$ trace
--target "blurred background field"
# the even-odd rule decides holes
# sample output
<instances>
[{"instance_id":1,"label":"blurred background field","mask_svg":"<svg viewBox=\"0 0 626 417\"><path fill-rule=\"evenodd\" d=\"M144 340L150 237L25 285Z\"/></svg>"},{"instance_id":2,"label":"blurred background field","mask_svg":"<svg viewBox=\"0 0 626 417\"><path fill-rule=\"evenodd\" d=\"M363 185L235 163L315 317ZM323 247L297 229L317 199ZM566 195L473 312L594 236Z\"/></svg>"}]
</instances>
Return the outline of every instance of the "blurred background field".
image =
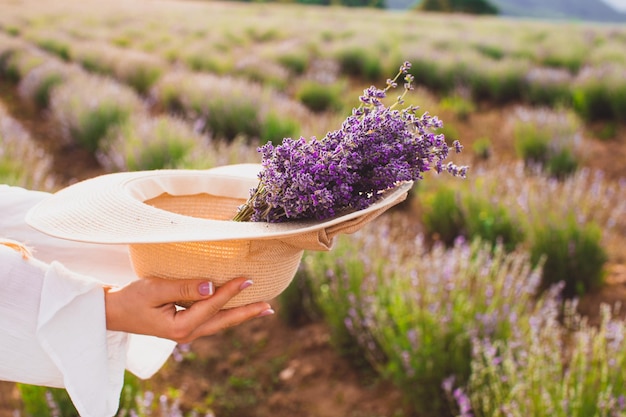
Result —
<instances>
[{"instance_id":1,"label":"blurred background field","mask_svg":"<svg viewBox=\"0 0 626 417\"><path fill-rule=\"evenodd\" d=\"M232 163L261 161L255 148L268 141L278 144L284 137L320 137L340 126L368 85L384 86L406 59L418 85L406 101L442 119L447 140L459 139L466 148L454 161L472 166L466 181L429 175L412 189L407 202L355 235L339 239L333 252L306 253L295 281L275 303L279 316L260 320L180 348L156 378L142 382L129 375L119 415L314 416L626 416L626 339L621 304L626 298L626 30L618 24L520 19L506 17L293 4L184 1L1 1L0 9L0 182L53 192L78 180L109 172L169 168L205 168ZM3 383L0 415L73 415L63 391Z\"/></svg>"}]
</instances>

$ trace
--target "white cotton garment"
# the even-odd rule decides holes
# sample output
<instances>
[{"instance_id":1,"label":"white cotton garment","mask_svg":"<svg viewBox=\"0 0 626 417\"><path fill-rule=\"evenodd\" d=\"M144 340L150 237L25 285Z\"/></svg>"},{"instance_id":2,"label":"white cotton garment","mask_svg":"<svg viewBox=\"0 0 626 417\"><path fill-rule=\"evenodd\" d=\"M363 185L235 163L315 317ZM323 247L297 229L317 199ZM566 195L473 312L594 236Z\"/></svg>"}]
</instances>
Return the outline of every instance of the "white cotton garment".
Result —
<instances>
[{"instance_id":1,"label":"white cotton garment","mask_svg":"<svg viewBox=\"0 0 626 417\"><path fill-rule=\"evenodd\" d=\"M48 194L0 184L0 379L36 385L66 388L81 417L105 417L115 415L118 407L125 368L142 378L149 378L164 364L175 346L175 342L154 337L106 331L103 285L122 285L135 278L128 256L127 248L123 246L88 244L61 240L44 235L24 224L24 216L29 209ZM19 250L21 245L28 247L29 254Z\"/></svg>"}]
</instances>

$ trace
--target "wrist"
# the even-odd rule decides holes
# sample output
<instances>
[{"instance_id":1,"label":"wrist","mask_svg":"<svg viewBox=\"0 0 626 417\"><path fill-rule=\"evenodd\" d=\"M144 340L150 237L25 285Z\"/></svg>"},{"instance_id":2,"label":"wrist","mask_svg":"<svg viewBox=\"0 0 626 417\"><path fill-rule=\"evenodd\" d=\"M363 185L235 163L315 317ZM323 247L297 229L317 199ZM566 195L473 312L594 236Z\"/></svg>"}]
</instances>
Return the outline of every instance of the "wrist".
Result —
<instances>
[{"instance_id":1,"label":"wrist","mask_svg":"<svg viewBox=\"0 0 626 417\"><path fill-rule=\"evenodd\" d=\"M103 286L104 296L105 313L106 325L107 330L111 330L116 331L120 330L119 323L120 323L119 318L121 315L119 311L117 300L117 291L115 287L109 286Z\"/></svg>"}]
</instances>

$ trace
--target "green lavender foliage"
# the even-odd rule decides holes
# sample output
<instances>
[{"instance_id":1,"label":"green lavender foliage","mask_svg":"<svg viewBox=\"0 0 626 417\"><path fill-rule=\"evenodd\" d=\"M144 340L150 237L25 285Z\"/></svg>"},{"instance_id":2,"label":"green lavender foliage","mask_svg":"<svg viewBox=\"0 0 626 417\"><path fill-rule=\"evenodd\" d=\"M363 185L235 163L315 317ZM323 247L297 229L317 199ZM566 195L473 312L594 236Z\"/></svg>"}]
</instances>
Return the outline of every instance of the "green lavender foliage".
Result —
<instances>
[{"instance_id":1,"label":"green lavender foliage","mask_svg":"<svg viewBox=\"0 0 626 417\"><path fill-rule=\"evenodd\" d=\"M307 108L316 113L335 111L337 111L342 107L342 103L341 99L342 95L342 91L341 87L335 84L325 84L313 81L308 81L301 84L296 95L299 101L301 101Z\"/></svg>"},{"instance_id":2,"label":"green lavender foliage","mask_svg":"<svg viewBox=\"0 0 626 417\"><path fill-rule=\"evenodd\" d=\"M100 148L104 139L110 130L125 123L132 115L141 113L143 106L135 92L128 87L117 83L109 79L90 75L85 75L68 80L54 90L50 99L50 106L53 118L63 127L63 135L66 141L80 146L95 154Z\"/></svg>"},{"instance_id":3,"label":"green lavender foliage","mask_svg":"<svg viewBox=\"0 0 626 417\"><path fill-rule=\"evenodd\" d=\"M560 281L567 282L567 295L581 295L599 287L603 282L605 262L610 256L607 252L608 243L626 231L625 216L626 204L623 200L624 185L607 181L599 171L593 172L585 169L577 171L561 180L542 175L528 175L528 170L520 164L473 172L467 181L450 181L437 177L416 187L415 205L420 214L427 234L448 244L457 236L463 236L470 240L478 236L496 243L502 243L510 250L519 246L533 253L533 260L537 261L543 256L547 257L544 289Z\"/></svg>"},{"instance_id":4,"label":"green lavender foliage","mask_svg":"<svg viewBox=\"0 0 626 417\"><path fill-rule=\"evenodd\" d=\"M615 416L625 415L626 407L624 388L626 382L625 325L606 304L602 308L602 319L600 325L592 325L575 313L575 303L567 305L564 326L561 320L562 308L552 301L544 305L508 340L495 341L488 339L476 340L473 353L471 378L464 393L457 391L456 397L468 402L473 416L480 417L486 416L501 417L536 417L548 415L560 417Z\"/></svg>"},{"instance_id":5,"label":"green lavender foliage","mask_svg":"<svg viewBox=\"0 0 626 417\"><path fill-rule=\"evenodd\" d=\"M51 174L52 160L34 140L21 123L12 117L0 102L0 183L45 191L52 191L55 187L55 180Z\"/></svg>"},{"instance_id":6,"label":"green lavender foliage","mask_svg":"<svg viewBox=\"0 0 626 417\"><path fill-rule=\"evenodd\" d=\"M467 381L470 376L471 341L473 337L480 338L488 335L498 340L506 340L514 331L517 317L524 315L531 306L539 276L538 271L532 269L528 256L520 253L509 254L500 246L494 248L477 240L470 244L458 240L450 250L441 245L429 249L410 224L381 219L375 227L336 242L337 246L331 253L311 253L305 255L303 267L311 281L314 299L331 327L333 341L346 352L360 352L372 366L402 389L418 415L443 416L449 412L442 385L443 381L452 375L459 381Z\"/></svg>"},{"instance_id":7,"label":"green lavender foliage","mask_svg":"<svg viewBox=\"0 0 626 417\"><path fill-rule=\"evenodd\" d=\"M532 260L536 262L545 257L545 263L543 271L543 286L547 287L562 281L564 285L563 294L567 297L581 296L598 289L603 285L605 276L604 265L608 259L607 253L602 244L602 231L595 222L580 223L571 215L566 218L557 220L553 219L547 223L543 223L534 227L531 248Z\"/></svg>"},{"instance_id":8,"label":"green lavender foliage","mask_svg":"<svg viewBox=\"0 0 626 417\"><path fill-rule=\"evenodd\" d=\"M513 127L514 144L517 155L529 166L541 168L551 176L559 179L563 179L575 172L579 165L578 158L579 149L583 146L580 120L572 112L564 111L554 111L543 107L531 110L518 109L514 116Z\"/></svg>"},{"instance_id":9,"label":"green lavender foliage","mask_svg":"<svg viewBox=\"0 0 626 417\"><path fill-rule=\"evenodd\" d=\"M118 128L111 131L97 158L108 171L131 171L180 168L191 159L195 152L206 147L208 139L199 134L195 133L189 125L178 119L166 116L158 117L134 117Z\"/></svg>"}]
</instances>

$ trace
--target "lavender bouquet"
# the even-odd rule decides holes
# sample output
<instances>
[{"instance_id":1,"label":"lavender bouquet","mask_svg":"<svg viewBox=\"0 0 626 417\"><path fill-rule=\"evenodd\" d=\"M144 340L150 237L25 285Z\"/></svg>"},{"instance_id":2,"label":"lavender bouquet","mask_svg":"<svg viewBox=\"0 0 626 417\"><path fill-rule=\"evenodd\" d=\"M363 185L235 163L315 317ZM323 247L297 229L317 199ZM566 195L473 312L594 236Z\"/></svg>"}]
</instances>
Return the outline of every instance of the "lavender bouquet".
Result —
<instances>
[{"instance_id":1,"label":"lavender bouquet","mask_svg":"<svg viewBox=\"0 0 626 417\"><path fill-rule=\"evenodd\" d=\"M450 152L443 135L433 133L443 126L442 121L426 112L418 116L419 107L413 106L395 109L403 104L405 95L413 88L409 62L404 62L395 78L387 80L386 88L382 90L373 86L366 89L360 99L361 103L343 123L340 129L328 133L320 140L313 138L308 141L303 137L299 139L285 138L281 145L275 146L270 142L259 148L262 158L259 186L251 190L251 197L239 209L234 221L279 222L298 219L315 219L322 220L348 211L366 208L380 198L383 192L403 182L421 180L424 172L433 169L440 173L445 171L455 176L466 177L467 167L444 162ZM395 88L401 76L404 80L404 91L391 106L387 107L382 102L391 88ZM463 148L458 140L452 145L457 153Z\"/></svg>"}]
</instances>

